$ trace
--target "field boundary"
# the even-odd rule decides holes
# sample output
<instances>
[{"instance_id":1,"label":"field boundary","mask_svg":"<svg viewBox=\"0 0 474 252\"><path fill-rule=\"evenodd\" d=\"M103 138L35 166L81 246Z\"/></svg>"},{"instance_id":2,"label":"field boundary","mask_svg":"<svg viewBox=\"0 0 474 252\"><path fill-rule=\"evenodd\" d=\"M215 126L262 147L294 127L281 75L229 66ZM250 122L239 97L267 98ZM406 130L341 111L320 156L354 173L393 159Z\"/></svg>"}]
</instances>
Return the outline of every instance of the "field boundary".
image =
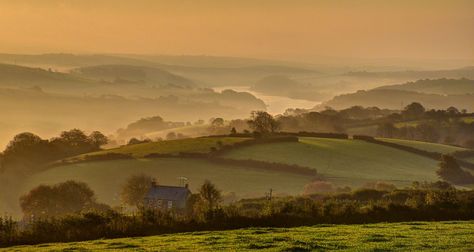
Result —
<instances>
[{"instance_id":1,"label":"field boundary","mask_svg":"<svg viewBox=\"0 0 474 252\"><path fill-rule=\"evenodd\" d=\"M422 156L438 161L440 160L443 154L438 152L432 152L423 150L409 146L399 144L395 143L378 140L371 136L361 135L354 135L352 139L365 141L370 143L377 144L397 149L405 151ZM474 164L460 159L453 155L455 158L458 164L465 168L472 170L474 170Z\"/></svg>"}]
</instances>

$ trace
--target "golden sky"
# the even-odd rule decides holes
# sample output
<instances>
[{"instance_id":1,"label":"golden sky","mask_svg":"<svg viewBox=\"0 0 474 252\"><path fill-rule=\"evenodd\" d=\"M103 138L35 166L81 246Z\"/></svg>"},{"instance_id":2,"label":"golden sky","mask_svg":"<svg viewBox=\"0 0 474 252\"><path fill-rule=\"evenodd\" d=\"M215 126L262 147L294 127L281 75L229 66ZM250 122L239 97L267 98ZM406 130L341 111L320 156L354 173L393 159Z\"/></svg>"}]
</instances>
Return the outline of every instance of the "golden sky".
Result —
<instances>
[{"instance_id":1,"label":"golden sky","mask_svg":"<svg viewBox=\"0 0 474 252\"><path fill-rule=\"evenodd\" d=\"M70 53L142 53L165 54L198 54L300 59L307 59L318 56L353 57L362 58L397 58L474 59L474 1L468 0L397 0L329 0L325 1L311 0L188 0L26 0L0 0L0 52L21 53L65 52Z\"/></svg>"}]
</instances>

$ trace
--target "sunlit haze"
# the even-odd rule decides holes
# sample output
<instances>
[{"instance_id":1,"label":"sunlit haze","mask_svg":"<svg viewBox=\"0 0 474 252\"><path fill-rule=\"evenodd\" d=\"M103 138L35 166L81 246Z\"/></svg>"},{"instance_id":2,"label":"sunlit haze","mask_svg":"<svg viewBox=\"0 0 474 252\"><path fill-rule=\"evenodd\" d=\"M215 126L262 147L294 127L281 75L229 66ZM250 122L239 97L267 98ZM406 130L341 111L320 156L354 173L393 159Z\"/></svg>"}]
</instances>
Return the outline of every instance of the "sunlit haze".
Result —
<instances>
[{"instance_id":1,"label":"sunlit haze","mask_svg":"<svg viewBox=\"0 0 474 252\"><path fill-rule=\"evenodd\" d=\"M110 53L228 55L237 56L311 60L323 56L366 58L421 58L474 59L474 2L467 0L437 1L375 1L370 0L358 1L280 1L247 1L205 1L99 0L1 0L0 5L0 51L12 53L35 53L56 52L79 53Z\"/></svg>"}]
</instances>

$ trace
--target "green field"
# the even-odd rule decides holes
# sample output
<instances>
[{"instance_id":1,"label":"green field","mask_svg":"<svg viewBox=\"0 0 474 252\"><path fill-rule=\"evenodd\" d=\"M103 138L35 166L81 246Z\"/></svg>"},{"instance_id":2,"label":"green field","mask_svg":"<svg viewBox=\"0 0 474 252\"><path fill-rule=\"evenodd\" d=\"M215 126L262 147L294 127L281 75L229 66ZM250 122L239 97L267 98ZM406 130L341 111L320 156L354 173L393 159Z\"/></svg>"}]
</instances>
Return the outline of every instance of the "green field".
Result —
<instances>
[{"instance_id":1,"label":"green field","mask_svg":"<svg viewBox=\"0 0 474 252\"><path fill-rule=\"evenodd\" d=\"M470 251L474 250L474 221L466 222L422 222L386 223L359 225L320 225L309 227L285 228L252 228L226 231L196 232L161 235L156 236L114 239L108 239L68 243L54 243L29 246L18 246L4 249L10 251L96 251L109 250L146 251L249 251L253 250L274 251L311 251L318 250L371 251Z\"/></svg>"},{"instance_id":2,"label":"green field","mask_svg":"<svg viewBox=\"0 0 474 252\"><path fill-rule=\"evenodd\" d=\"M409 140L400 139L384 138L378 138L378 140L407 146L415 148L422 150L433 152L437 152L446 154L451 153L456 151L460 151L467 150L466 148L436 143L425 142L421 141Z\"/></svg>"},{"instance_id":3,"label":"green field","mask_svg":"<svg viewBox=\"0 0 474 252\"><path fill-rule=\"evenodd\" d=\"M162 158L156 159L120 160L97 162L80 163L52 168L29 177L20 191L25 192L40 184L52 184L72 179L85 182L96 192L99 201L115 206L119 204L119 198L120 188L128 176L142 173L154 176L163 185L178 185L178 177L183 176L188 177L190 187L193 192L207 179L211 180L220 189L224 192L234 192L241 196L250 197L261 197L272 187L276 194L297 194L301 193L305 184L309 182L311 178L307 176L281 172L271 172L236 166L222 165L211 163L205 160L196 159Z\"/></svg>"},{"instance_id":4,"label":"green field","mask_svg":"<svg viewBox=\"0 0 474 252\"><path fill-rule=\"evenodd\" d=\"M275 162L294 164L316 168L318 172L326 176L329 180L334 182L339 185L359 186L364 183L370 181L389 181L397 185L402 186L409 185L413 181L431 181L438 180L435 171L437 168L437 162L427 158L401 150L357 140L351 140L320 138L300 138L300 143L278 143L257 145L253 146L240 148L224 155L223 157L239 159L251 159Z\"/></svg>"},{"instance_id":5,"label":"green field","mask_svg":"<svg viewBox=\"0 0 474 252\"><path fill-rule=\"evenodd\" d=\"M217 147L217 142L221 142L224 144L231 144L247 140L249 138L233 137L205 137L201 138L193 138L174 140L161 141L155 142L131 145L124 146L117 148L90 153L79 156L80 158L86 155L100 155L109 153L132 154L133 157L140 158L152 153L169 154L176 154L180 152L206 153L210 151L211 147Z\"/></svg>"}]
</instances>

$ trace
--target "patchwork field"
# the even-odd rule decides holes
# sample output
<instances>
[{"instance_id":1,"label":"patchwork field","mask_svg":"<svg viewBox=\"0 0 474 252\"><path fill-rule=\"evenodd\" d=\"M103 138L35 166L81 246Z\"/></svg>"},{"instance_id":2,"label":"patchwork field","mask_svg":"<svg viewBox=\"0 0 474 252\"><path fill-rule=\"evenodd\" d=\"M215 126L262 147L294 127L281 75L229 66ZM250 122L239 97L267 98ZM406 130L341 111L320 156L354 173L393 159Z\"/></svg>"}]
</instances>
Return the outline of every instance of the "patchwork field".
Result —
<instances>
[{"instance_id":1,"label":"patchwork field","mask_svg":"<svg viewBox=\"0 0 474 252\"><path fill-rule=\"evenodd\" d=\"M296 143L279 143L265 144L241 148L237 149L225 154L224 157L238 159L251 159L275 162L294 164L316 168L318 172L326 176L329 180L334 182L339 185L359 186L365 182L377 180L388 181L397 185L402 186L409 185L413 181L433 181L438 180L435 171L437 168L437 162L427 158L401 150L357 140L350 140L319 138L300 138L300 142Z\"/></svg>"},{"instance_id":2,"label":"patchwork field","mask_svg":"<svg viewBox=\"0 0 474 252\"><path fill-rule=\"evenodd\" d=\"M92 251L110 250L145 251L247 251L259 249L265 251L303 251L326 250L363 251L420 251L424 250L433 251L474 251L474 221L467 222L418 222L396 223L385 223L361 225L320 225L309 227L285 228L255 228L226 231L198 232L171 234L155 236L115 239L108 239L68 243L55 243L30 246L18 246L4 249L0 251Z\"/></svg>"},{"instance_id":3,"label":"patchwork field","mask_svg":"<svg viewBox=\"0 0 474 252\"><path fill-rule=\"evenodd\" d=\"M456 151L460 151L467 150L466 148L448 145L436 143L425 142L421 141L409 140L398 139L386 138L378 138L378 140L407 146L415 148L422 150L433 152L445 153L446 154L451 153Z\"/></svg>"},{"instance_id":4,"label":"patchwork field","mask_svg":"<svg viewBox=\"0 0 474 252\"><path fill-rule=\"evenodd\" d=\"M99 162L80 163L57 167L38 173L27 179L21 191L26 192L40 184L52 184L72 179L85 182L96 192L99 201L115 206L120 204L119 197L120 189L127 177L143 173L155 176L159 183L167 185L177 185L179 176L187 177L192 191L196 191L206 178L210 180L220 189L224 192L234 192L242 196L255 197L262 197L271 187L276 193L297 194L301 193L305 184L309 182L311 178L307 176L281 172L271 172L236 166L215 164L205 160L195 159L160 158L158 159L118 160Z\"/></svg>"},{"instance_id":5,"label":"patchwork field","mask_svg":"<svg viewBox=\"0 0 474 252\"><path fill-rule=\"evenodd\" d=\"M193 138L174 140L162 141L147 143L123 146L118 148L110 149L86 154L79 156L79 158L88 155L100 155L110 153L130 154L136 158L141 158L151 153L170 154L176 154L180 152L185 152L206 153L210 151L211 147L217 147L217 142L222 142L222 144L230 144L247 140L249 138L235 137L204 137L202 138Z\"/></svg>"}]
</instances>

